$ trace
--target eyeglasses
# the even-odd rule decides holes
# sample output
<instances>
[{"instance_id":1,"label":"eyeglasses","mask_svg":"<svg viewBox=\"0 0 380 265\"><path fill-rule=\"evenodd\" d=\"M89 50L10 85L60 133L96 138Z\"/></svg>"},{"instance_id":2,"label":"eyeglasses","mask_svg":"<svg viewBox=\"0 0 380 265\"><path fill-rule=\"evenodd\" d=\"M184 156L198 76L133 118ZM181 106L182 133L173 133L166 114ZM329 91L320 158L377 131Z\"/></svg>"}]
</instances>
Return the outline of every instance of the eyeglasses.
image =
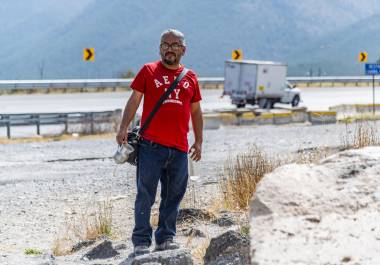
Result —
<instances>
[{"instance_id":1,"label":"eyeglasses","mask_svg":"<svg viewBox=\"0 0 380 265\"><path fill-rule=\"evenodd\" d=\"M180 48L184 46L182 45L181 44L176 42L171 44L164 42L160 44L160 48L164 50L168 50L170 46L172 50L176 51L180 49Z\"/></svg>"}]
</instances>

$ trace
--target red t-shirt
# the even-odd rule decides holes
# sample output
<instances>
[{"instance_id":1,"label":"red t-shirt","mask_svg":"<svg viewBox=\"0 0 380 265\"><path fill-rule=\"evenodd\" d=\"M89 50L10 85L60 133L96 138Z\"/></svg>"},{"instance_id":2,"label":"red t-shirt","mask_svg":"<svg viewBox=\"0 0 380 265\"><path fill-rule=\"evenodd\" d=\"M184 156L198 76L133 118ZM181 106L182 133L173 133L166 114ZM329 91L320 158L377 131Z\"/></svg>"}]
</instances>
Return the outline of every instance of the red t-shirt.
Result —
<instances>
[{"instance_id":1,"label":"red t-shirt","mask_svg":"<svg viewBox=\"0 0 380 265\"><path fill-rule=\"evenodd\" d=\"M152 119L146 130L143 133L142 137L146 139L168 147L173 147L188 153L188 142L187 135L189 130L190 110L190 104L201 100L201 96L197 78L194 72L189 70L174 90L163 103ZM143 124L163 93L169 88L171 84L184 68L183 66L176 70L167 69L160 61L149 63L144 65L131 84L131 88L144 94L144 100L141 124Z\"/></svg>"}]
</instances>

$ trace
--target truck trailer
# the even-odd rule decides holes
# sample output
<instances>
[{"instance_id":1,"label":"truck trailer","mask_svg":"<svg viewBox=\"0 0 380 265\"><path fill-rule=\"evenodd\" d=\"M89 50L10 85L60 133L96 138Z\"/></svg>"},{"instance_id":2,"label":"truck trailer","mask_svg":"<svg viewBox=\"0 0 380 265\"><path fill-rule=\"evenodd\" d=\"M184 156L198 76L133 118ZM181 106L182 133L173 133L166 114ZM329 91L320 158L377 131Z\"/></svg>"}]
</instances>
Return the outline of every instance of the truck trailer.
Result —
<instances>
[{"instance_id":1,"label":"truck trailer","mask_svg":"<svg viewBox=\"0 0 380 265\"><path fill-rule=\"evenodd\" d=\"M255 105L256 104L261 108L273 108L273 105L278 102L281 103L290 104L294 107L298 105L300 101L300 90L291 84L286 80L287 72L287 65L282 63L274 62L247 60L233 61L229 60L225 62L224 89L223 95L229 95L233 104L238 107L243 107L247 104Z\"/></svg>"}]
</instances>

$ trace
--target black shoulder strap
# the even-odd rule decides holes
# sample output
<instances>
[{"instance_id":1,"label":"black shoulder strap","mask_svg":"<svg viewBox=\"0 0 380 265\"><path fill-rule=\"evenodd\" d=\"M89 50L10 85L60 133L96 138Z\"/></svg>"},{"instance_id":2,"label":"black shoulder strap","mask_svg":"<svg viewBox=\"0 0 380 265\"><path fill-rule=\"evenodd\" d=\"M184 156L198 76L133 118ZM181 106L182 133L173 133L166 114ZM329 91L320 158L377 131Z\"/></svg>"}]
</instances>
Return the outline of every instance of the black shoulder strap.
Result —
<instances>
[{"instance_id":1,"label":"black shoulder strap","mask_svg":"<svg viewBox=\"0 0 380 265\"><path fill-rule=\"evenodd\" d=\"M167 98L169 95L175 88L182 79L187 73L189 70L186 68L184 68L180 74L174 81L169 88L161 97L153 109L144 123L141 127L139 131L140 136L145 130L147 128L153 117L158 110L162 104Z\"/></svg>"}]
</instances>

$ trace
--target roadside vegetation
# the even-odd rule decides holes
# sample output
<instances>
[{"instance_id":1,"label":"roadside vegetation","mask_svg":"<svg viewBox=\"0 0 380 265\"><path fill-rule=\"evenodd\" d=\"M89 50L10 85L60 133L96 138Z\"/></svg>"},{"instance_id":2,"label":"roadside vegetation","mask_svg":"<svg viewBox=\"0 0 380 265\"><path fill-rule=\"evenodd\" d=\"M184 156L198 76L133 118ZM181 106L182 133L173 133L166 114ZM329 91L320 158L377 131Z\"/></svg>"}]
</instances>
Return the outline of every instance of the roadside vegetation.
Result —
<instances>
[{"instance_id":1,"label":"roadside vegetation","mask_svg":"<svg viewBox=\"0 0 380 265\"><path fill-rule=\"evenodd\" d=\"M64 227L54 240L52 248L53 254L56 256L66 255L74 252L75 250L74 245L81 242L86 242L95 240L102 236L106 236L110 237L113 235L112 226L112 209L113 209L110 199L96 203L95 210L90 206L81 209L77 212L73 208L72 212L76 214L65 220Z\"/></svg>"},{"instance_id":2,"label":"roadside vegetation","mask_svg":"<svg viewBox=\"0 0 380 265\"><path fill-rule=\"evenodd\" d=\"M376 146L380 145L380 140L378 134L376 121L365 121L361 120L354 123L345 123L346 127L345 130L345 134L341 138L342 145L344 150L351 149L355 149L362 148L368 146Z\"/></svg>"},{"instance_id":3,"label":"roadside vegetation","mask_svg":"<svg viewBox=\"0 0 380 265\"><path fill-rule=\"evenodd\" d=\"M42 251L38 249L32 248L28 248L24 250L24 254L27 255L41 255L42 253Z\"/></svg>"},{"instance_id":4,"label":"roadside vegetation","mask_svg":"<svg viewBox=\"0 0 380 265\"><path fill-rule=\"evenodd\" d=\"M257 147L252 145L247 152L238 155L234 158L228 159L225 163L222 175L222 179L220 185L220 190L222 194L223 204L226 209L231 210L247 211L252 197L256 190L257 185L264 176L266 174L272 171L282 163L275 159L271 158Z\"/></svg>"}]
</instances>

